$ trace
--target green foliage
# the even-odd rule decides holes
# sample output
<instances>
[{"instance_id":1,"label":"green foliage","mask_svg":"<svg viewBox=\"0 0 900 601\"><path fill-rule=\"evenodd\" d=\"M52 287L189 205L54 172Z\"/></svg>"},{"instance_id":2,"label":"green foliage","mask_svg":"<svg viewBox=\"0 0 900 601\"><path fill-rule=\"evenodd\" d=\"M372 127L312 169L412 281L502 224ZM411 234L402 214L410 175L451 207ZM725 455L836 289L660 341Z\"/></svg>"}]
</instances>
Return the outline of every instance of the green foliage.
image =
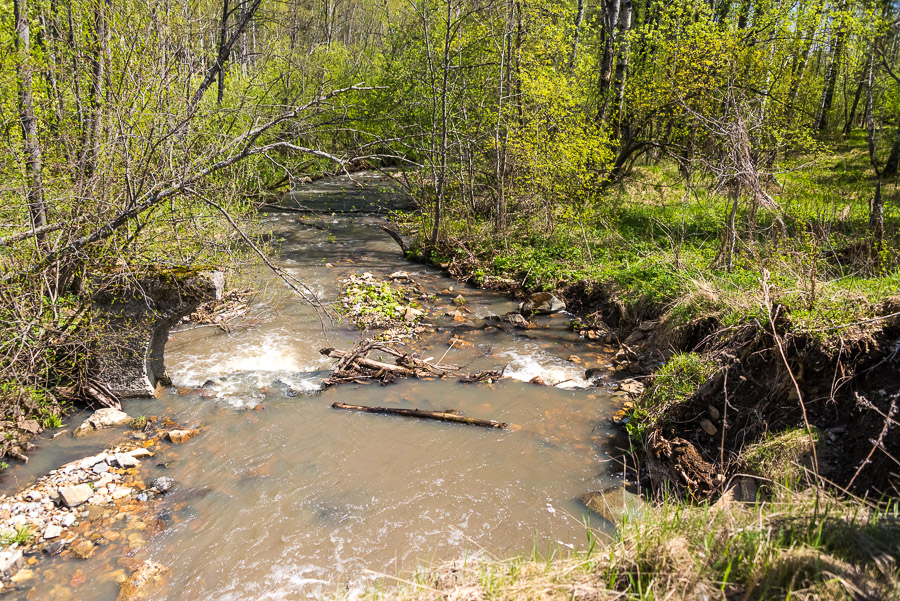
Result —
<instances>
[{"instance_id":1,"label":"green foliage","mask_svg":"<svg viewBox=\"0 0 900 601\"><path fill-rule=\"evenodd\" d=\"M658 424L660 418L671 406L686 401L704 383L713 375L716 369L716 364L695 353L684 353L675 355L657 371L651 384L630 412L626 429L633 439L640 441L649 430Z\"/></svg>"}]
</instances>

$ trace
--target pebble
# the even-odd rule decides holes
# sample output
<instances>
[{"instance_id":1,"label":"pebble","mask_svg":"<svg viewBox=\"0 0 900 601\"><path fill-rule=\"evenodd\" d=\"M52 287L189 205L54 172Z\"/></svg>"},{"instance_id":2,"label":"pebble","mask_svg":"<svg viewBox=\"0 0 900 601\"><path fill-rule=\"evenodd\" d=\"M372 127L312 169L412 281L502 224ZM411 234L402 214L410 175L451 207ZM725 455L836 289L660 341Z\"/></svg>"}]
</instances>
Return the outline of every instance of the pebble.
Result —
<instances>
[{"instance_id":1,"label":"pebble","mask_svg":"<svg viewBox=\"0 0 900 601\"><path fill-rule=\"evenodd\" d=\"M703 431L709 436L713 436L717 433L717 429L713 423L709 419L704 419L700 421L700 426Z\"/></svg>"},{"instance_id":2,"label":"pebble","mask_svg":"<svg viewBox=\"0 0 900 601\"><path fill-rule=\"evenodd\" d=\"M82 559L87 559L92 556L96 549L96 545L90 541L82 540L73 545L71 549L74 555Z\"/></svg>"},{"instance_id":3,"label":"pebble","mask_svg":"<svg viewBox=\"0 0 900 601\"><path fill-rule=\"evenodd\" d=\"M93 492L90 486L86 484L78 484L60 488L59 493L64 503L69 507L75 507L82 504L90 498Z\"/></svg>"},{"instance_id":4,"label":"pebble","mask_svg":"<svg viewBox=\"0 0 900 601\"><path fill-rule=\"evenodd\" d=\"M188 430L170 430L167 435L170 441L174 444L181 444L185 442L200 432L195 429L190 429Z\"/></svg>"},{"instance_id":5,"label":"pebble","mask_svg":"<svg viewBox=\"0 0 900 601\"><path fill-rule=\"evenodd\" d=\"M50 524L44 531L43 538L46 540L57 538L61 535L63 530L62 526L54 524Z\"/></svg>"},{"instance_id":6,"label":"pebble","mask_svg":"<svg viewBox=\"0 0 900 601\"><path fill-rule=\"evenodd\" d=\"M174 486L175 482L174 478L167 476L164 476L157 478L151 482L151 487L156 488L159 492L164 493L168 492Z\"/></svg>"}]
</instances>

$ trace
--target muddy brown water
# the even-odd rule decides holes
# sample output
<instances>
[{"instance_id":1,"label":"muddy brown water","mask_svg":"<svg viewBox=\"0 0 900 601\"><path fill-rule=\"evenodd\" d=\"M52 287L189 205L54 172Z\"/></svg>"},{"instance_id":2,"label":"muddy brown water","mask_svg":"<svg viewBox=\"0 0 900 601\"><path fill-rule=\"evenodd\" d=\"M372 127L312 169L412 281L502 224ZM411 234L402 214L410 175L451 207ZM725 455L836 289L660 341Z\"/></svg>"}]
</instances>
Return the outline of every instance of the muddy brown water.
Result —
<instances>
[{"instance_id":1,"label":"muddy brown water","mask_svg":"<svg viewBox=\"0 0 900 601\"><path fill-rule=\"evenodd\" d=\"M398 270L407 271L433 300L427 301L429 330L409 345L423 357L441 358L468 371L506 368L507 378L495 384L461 384L454 380L403 381L390 385L345 385L314 393L333 362L317 353L324 346L346 348L364 336L349 323L331 324L269 274L261 275L273 292L254 304L251 317L229 331L187 325L173 332L166 349L166 366L174 385L157 399L128 401L123 407L132 415L165 415L185 425L203 428L200 435L185 444L168 448L142 466L146 480L169 474L177 483L173 493L147 503L145 522L155 527L132 532L122 519L117 533L100 539L100 551L89 560L42 559L37 577L19 586L20 599L115 600L122 573L137 560L154 560L170 568L161 600L294 599L352 589L381 574L403 577L418 565L482 553L494 556L565 553L588 546L588 514L576 497L613 484L609 419L616 408L606 389L583 381L584 368L608 364L608 349L585 342L569 331L565 315L537 319L535 329L519 330L485 327L484 317L513 310L516 304L502 296L462 286L432 268L404 262L394 242L380 229L378 215L341 212L355 208L374 212L397 205L398 199L378 176L362 174L310 183L284 202L318 209L317 216L271 210L263 216L280 245L279 264L302 281L325 303L334 303L343 277L367 271L381 279ZM10 493L65 462L97 452L122 432L112 432L77 441L68 436L44 440L28 465L9 469L2 490ZM332 402L463 412L467 416L506 421L515 427L505 431L334 410ZM458 293L467 298L468 317L463 323L444 316ZM469 347L447 349L454 334L473 344ZM535 376L563 385L545 388L527 382ZM300 225L299 218L320 227Z\"/></svg>"}]
</instances>

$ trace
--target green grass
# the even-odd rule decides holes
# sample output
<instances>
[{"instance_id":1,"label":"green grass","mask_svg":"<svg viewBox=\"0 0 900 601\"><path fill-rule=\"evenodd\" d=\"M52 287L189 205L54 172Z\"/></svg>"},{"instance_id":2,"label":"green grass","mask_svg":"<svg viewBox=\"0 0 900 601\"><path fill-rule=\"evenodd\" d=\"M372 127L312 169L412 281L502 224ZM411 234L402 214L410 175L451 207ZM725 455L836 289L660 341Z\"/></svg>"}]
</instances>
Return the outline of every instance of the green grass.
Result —
<instances>
[{"instance_id":1,"label":"green grass","mask_svg":"<svg viewBox=\"0 0 900 601\"><path fill-rule=\"evenodd\" d=\"M658 424L662 415L675 404L685 401L705 382L712 376L716 369L716 364L695 353L685 353L675 355L656 372L650 385L631 411L626 428L633 439L640 441L648 430Z\"/></svg>"}]
</instances>

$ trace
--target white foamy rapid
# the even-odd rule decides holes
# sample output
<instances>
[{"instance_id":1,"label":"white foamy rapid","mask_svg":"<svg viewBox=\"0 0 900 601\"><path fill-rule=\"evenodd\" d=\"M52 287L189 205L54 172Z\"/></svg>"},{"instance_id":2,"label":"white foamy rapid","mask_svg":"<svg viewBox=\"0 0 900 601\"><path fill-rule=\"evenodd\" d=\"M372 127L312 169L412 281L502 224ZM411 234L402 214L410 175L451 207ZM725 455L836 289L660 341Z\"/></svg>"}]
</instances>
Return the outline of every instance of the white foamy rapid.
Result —
<instances>
[{"instance_id":1,"label":"white foamy rapid","mask_svg":"<svg viewBox=\"0 0 900 601\"><path fill-rule=\"evenodd\" d=\"M529 351L523 354L516 350L507 351L498 355L510 359L504 375L510 378L526 382L528 382L539 376L546 384L562 388L586 388L591 386L590 382L584 379L584 368L551 355L535 347L526 349Z\"/></svg>"},{"instance_id":2,"label":"white foamy rapid","mask_svg":"<svg viewBox=\"0 0 900 601\"><path fill-rule=\"evenodd\" d=\"M180 356L176 355L167 357L167 370L175 387L197 388L202 386L212 391L215 397L239 406L253 404L261 400L265 392L275 389L293 393L320 390L319 377L315 372L328 368L329 359L310 355L309 343L284 333L269 333L265 338L221 346L221 350L208 354Z\"/></svg>"}]
</instances>

